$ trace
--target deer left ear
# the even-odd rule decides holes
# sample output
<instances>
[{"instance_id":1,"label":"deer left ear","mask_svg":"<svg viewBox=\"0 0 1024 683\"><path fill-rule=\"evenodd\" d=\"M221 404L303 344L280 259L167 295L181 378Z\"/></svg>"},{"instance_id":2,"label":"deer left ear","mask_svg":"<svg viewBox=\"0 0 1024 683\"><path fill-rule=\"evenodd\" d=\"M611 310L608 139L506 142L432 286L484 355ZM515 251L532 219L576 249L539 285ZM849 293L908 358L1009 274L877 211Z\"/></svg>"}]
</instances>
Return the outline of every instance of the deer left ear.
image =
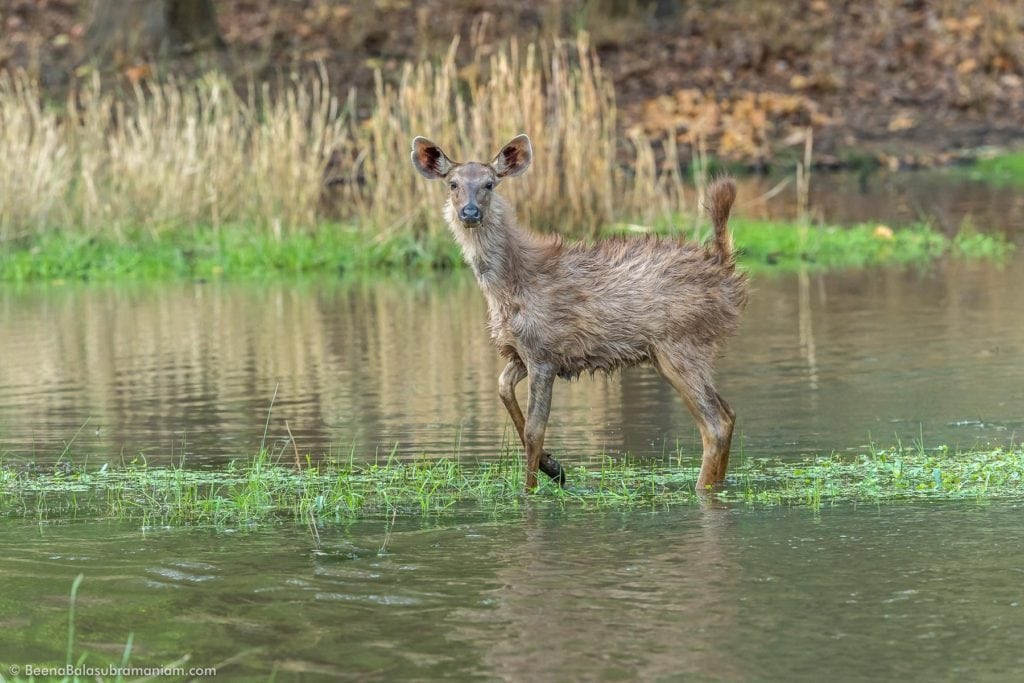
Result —
<instances>
[{"instance_id":1,"label":"deer left ear","mask_svg":"<svg viewBox=\"0 0 1024 683\"><path fill-rule=\"evenodd\" d=\"M436 144L422 137L416 137L413 141L411 158L414 166L420 174L429 179L437 179L446 177L455 165Z\"/></svg>"},{"instance_id":2,"label":"deer left ear","mask_svg":"<svg viewBox=\"0 0 1024 683\"><path fill-rule=\"evenodd\" d=\"M491 162L491 166L498 178L511 177L520 175L526 171L532 160L532 147L529 137L525 134L520 134L505 144Z\"/></svg>"}]
</instances>

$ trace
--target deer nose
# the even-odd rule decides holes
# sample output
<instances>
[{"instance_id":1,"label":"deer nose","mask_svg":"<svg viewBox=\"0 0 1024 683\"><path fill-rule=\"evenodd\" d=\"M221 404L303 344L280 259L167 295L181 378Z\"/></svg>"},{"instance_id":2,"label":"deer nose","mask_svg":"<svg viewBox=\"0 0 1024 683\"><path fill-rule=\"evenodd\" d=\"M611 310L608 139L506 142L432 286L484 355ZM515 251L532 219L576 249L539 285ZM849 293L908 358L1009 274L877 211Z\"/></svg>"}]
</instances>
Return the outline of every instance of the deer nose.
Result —
<instances>
[{"instance_id":1,"label":"deer nose","mask_svg":"<svg viewBox=\"0 0 1024 683\"><path fill-rule=\"evenodd\" d=\"M479 207L474 204L469 204L461 209L460 214L461 220L472 223L479 222L482 217Z\"/></svg>"}]
</instances>

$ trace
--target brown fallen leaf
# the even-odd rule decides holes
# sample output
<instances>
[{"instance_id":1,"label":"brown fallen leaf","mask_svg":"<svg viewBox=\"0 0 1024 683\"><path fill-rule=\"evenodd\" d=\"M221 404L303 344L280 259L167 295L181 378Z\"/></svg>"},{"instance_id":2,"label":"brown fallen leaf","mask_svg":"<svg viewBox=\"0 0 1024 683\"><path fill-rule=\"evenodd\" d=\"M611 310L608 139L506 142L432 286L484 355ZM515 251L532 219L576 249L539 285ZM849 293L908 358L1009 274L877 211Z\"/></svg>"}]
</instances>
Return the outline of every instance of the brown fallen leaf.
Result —
<instances>
[{"instance_id":1,"label":"brown fallen leaf","mask_svg":"<svg viewBox=\"0 0 1024 683\"><path fill-rule=\"evenodd\" d=\"M891 132L897 132L907 130L916 126L917 122L914 117L907 113L900 113L891 119L888 124L888 130Z\"/></svg>"}]
</instances>

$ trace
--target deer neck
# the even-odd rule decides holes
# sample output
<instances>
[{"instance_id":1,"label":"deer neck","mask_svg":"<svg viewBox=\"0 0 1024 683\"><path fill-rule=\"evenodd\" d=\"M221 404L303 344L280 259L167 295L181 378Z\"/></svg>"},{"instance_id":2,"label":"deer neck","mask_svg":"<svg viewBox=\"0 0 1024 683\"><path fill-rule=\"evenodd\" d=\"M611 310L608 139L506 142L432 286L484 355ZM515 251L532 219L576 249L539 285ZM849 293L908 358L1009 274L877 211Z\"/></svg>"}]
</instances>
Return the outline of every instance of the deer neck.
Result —
<instances>
[{"instance_id":1,"label":"deer neck","mask_svg":"<svg viewBox=\"0 0 1024 683\"><path fill-rule=\"evenodd\" d=\"M476 278L492 306L507 302L523 287L531 274L535 272L540 253L538 237L518 225L513 207L500 196L494 195L484 219L477 227L468 228L455 218L451 204L446 208L449 226L461 248L464 259L473 271Z\"/></svg>"}]
</instances>

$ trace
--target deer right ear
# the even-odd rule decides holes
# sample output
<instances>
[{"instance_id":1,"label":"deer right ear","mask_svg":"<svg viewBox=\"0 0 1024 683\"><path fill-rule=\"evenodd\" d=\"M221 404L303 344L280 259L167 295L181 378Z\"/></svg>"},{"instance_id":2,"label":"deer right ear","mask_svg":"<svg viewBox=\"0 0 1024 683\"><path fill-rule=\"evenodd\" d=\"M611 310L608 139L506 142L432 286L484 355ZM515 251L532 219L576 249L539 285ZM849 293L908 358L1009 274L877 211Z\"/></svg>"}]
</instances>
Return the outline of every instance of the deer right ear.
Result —
<instances>
[{"instance_id":1,"label":"deer right ear","mask_svg":"<svg viewBox=\"0 0 1024 683\"><path fill-rule=\"evenodd\" d=\"M416 137L413 141L411 158L414 166L419 173L429 179L437 179L444 178L455 165L436 144L422 137Z\"/></svg>"}]
</instances>

